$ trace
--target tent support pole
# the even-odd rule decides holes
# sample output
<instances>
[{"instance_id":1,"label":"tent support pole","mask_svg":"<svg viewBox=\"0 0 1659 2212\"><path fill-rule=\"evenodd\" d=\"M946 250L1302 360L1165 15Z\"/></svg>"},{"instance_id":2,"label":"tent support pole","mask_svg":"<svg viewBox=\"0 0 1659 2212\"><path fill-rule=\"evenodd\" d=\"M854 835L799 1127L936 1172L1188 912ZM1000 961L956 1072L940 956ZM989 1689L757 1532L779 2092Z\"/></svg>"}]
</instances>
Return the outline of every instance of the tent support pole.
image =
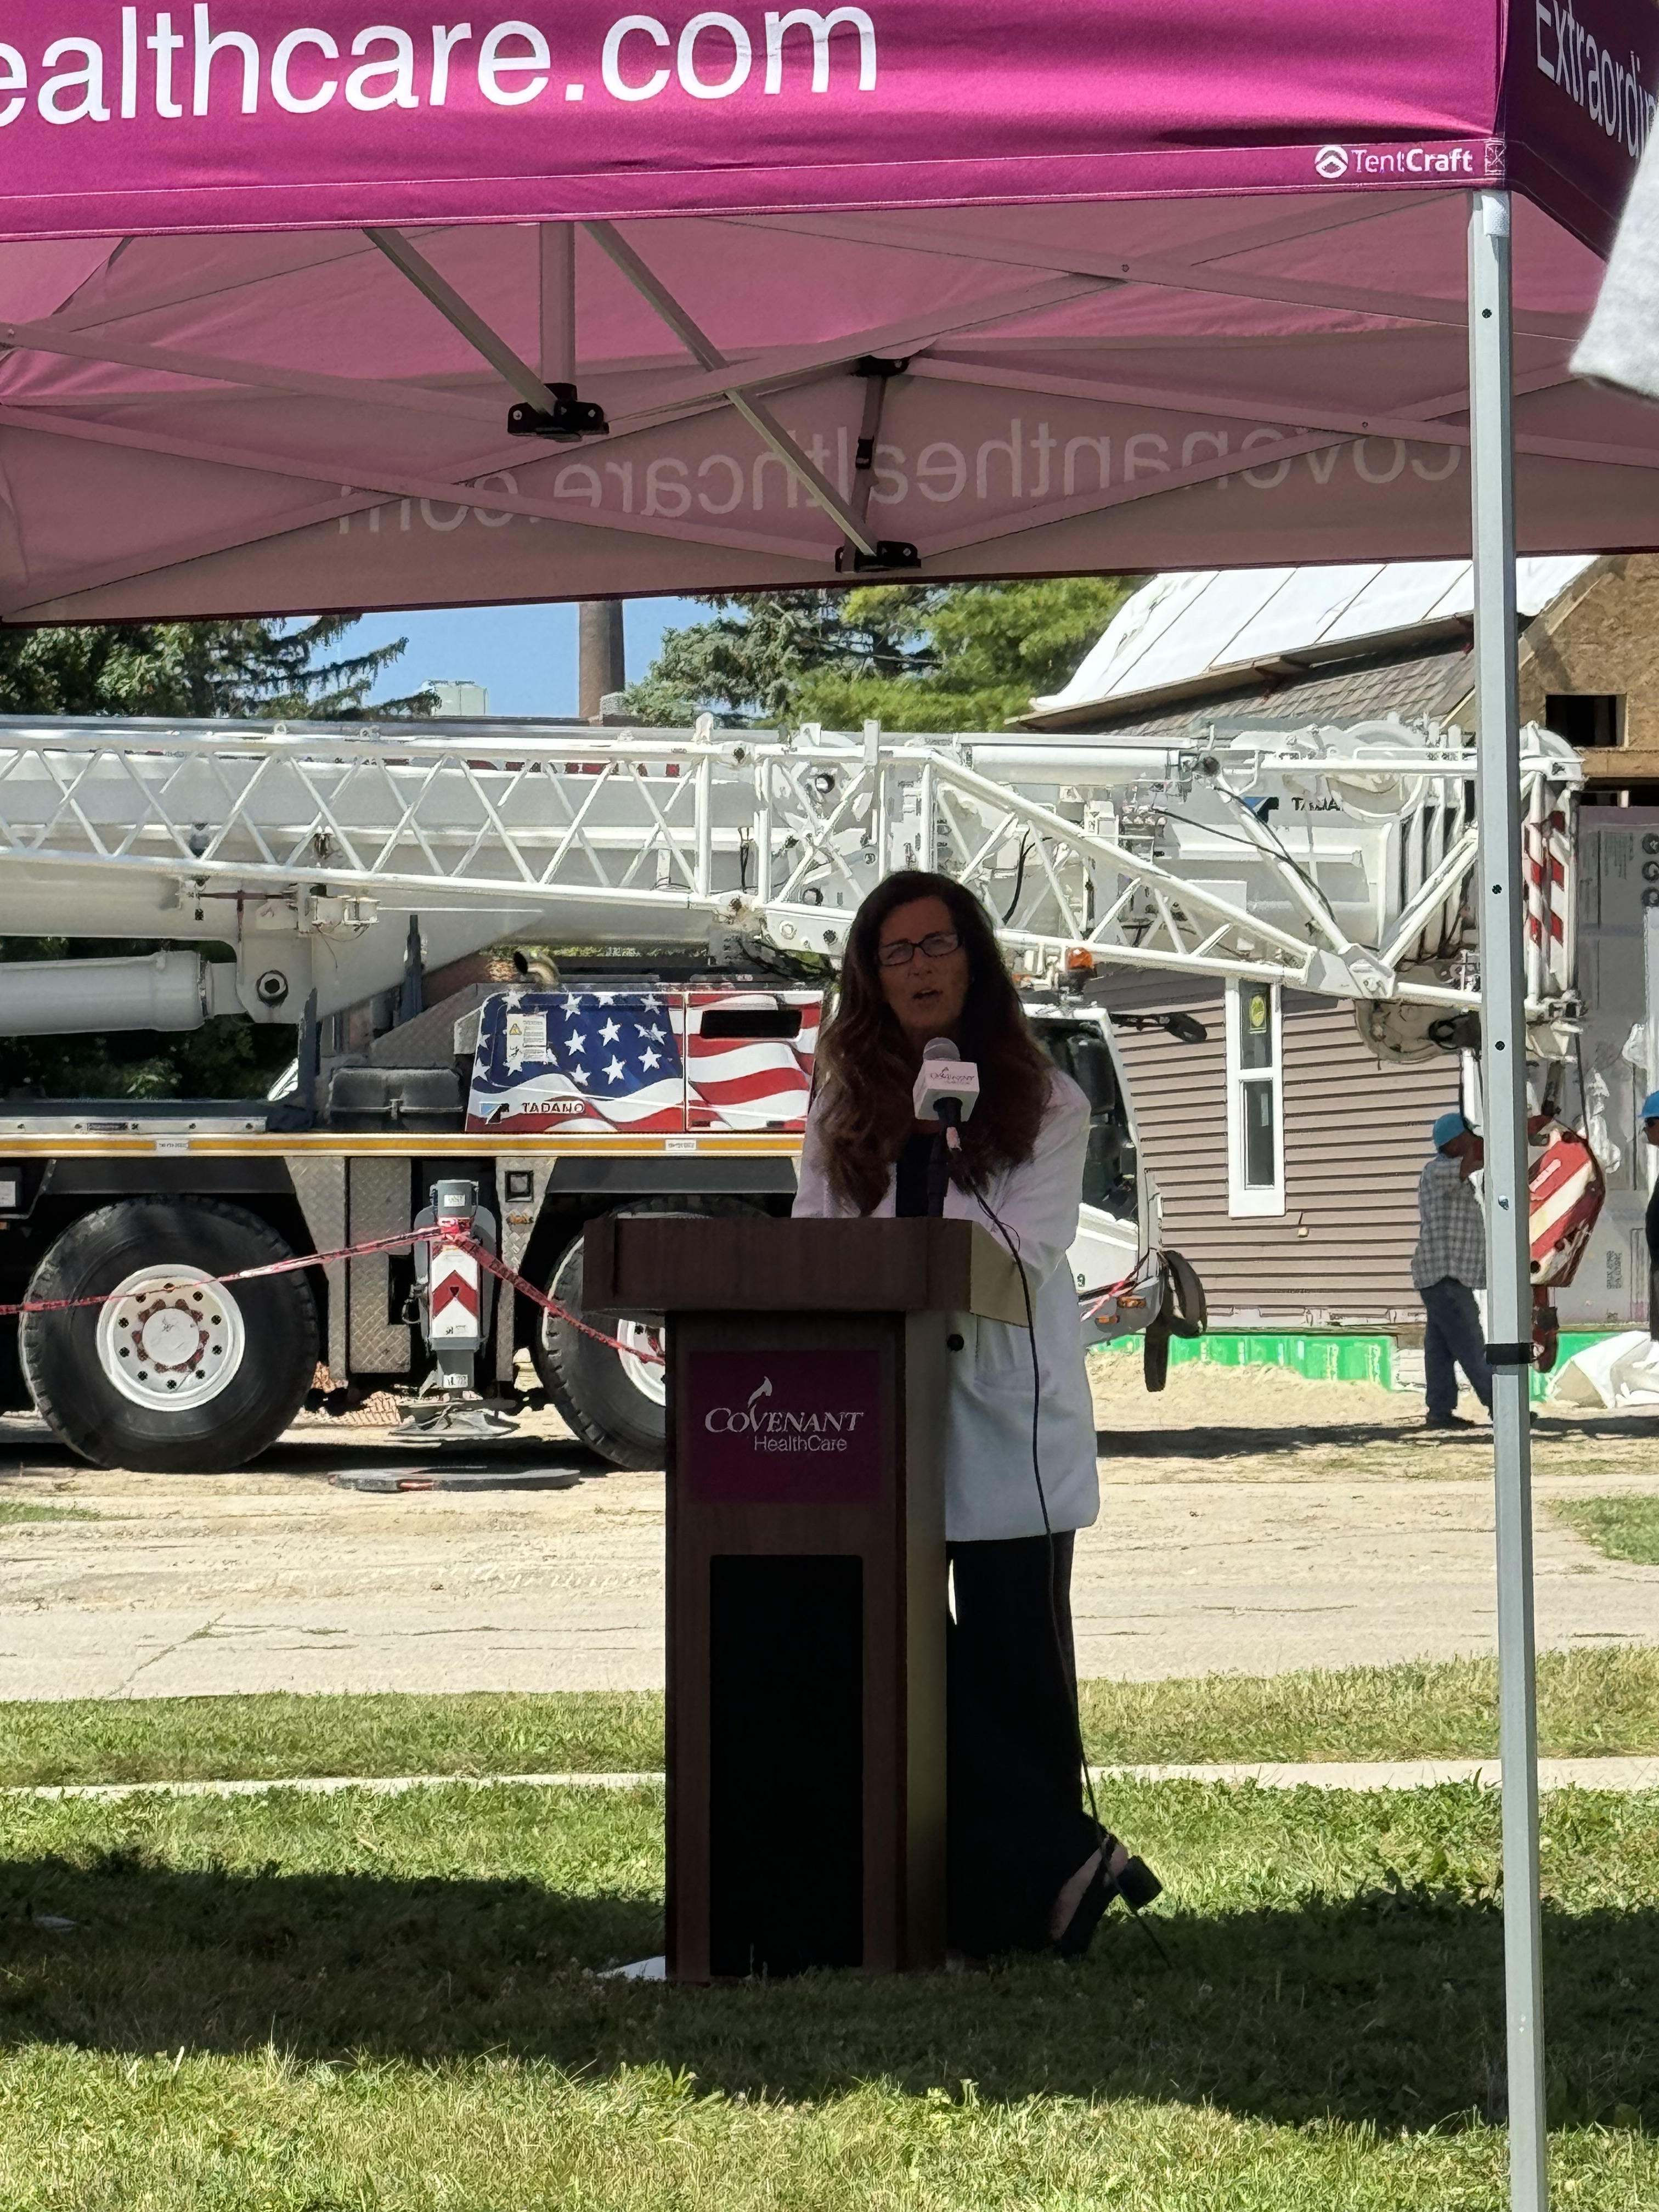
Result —
<instances>
[{"instance_id":1,"label":"tent support pole","mask_svg":"<svg viewBox=\"0 0 1659 2212\"><path fill-rule=\"evenodd\" d=\"M397 228L368 226L362 234L398 268L451 325L530 406L542 411L549 404L547 387L537 374Z\"/></svg>"},{"instance_id":2,"label":"tent support pole","mask_svg":"<svg viewBox=\"0 0 1659 2212\"><path fill-rule=\"evenodd\" d=\"M575 230L572 222L549 222L538 227L538 276L541 380L549 386L576 382Z\"/></svg>"},{"instance_id":3,"label":"tent support pole","mask_svg":"<svg viewBox=\"0 0 1659 2212\"><path fill-rule=\"evenodd\" d=\"M1510 2201L1513 2212L1547 2212L1548 2197L1543 2051L1528 1364L1519 1364L1519 1346L1531 1344L1532 1309L1527 1205L1526 1066L1523 979L1524 885L1521 843L1511 382L1511 283L1509 193L1494 190L1471 195L1468 291L1480 894L1479 906L1488 1241L1489 1337L1500 1358L1492 1374L1495 1473Z\"/></svg>"},{"instance_id":4,"label":"tent support pole","mask_svg":"<svg viewBox=\"0 0 1659 2212\"><path fill-rule=\"evenodd\" d=\"M848 542L865 556L874 556L878 548L862 517L846 501L759 398L745 391L735 379L723 395L787 470L842 529ZM729 368L730 364L662 282L609 222L596 220L585 224L590 236L706 370Z\"/></svg>"}]
</instances>

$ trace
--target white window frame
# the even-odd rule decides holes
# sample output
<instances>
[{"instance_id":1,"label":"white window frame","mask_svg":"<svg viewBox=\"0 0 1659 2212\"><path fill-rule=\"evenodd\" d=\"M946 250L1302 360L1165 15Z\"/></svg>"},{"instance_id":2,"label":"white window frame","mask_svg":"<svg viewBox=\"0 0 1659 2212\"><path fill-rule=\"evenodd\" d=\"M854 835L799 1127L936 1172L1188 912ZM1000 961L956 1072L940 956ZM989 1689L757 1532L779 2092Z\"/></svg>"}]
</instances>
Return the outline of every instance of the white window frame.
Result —
<instances>
[{"instance_id":1,"label":"white window frame","mask_svg":"<svg viewBox=\"0 0 1659 2212\"><path fill-rule=\"evenodd\" d=\"M1284 1217L1285 1211L1285 1181L1282 1011L1279 986L1229 979L1225 986L1225 1050L1228 1173L1228 1212L1231 1218ZM1270 1185L1248 1186L1245 1180L1243 1091L1250 1085L1267 1085L1273 1095L1274 1146L1273 1180ZM1240 1042L1243 994L1265 990L1269 998L1272 1064L1270 1069L1248 1072L1243 1068Z\"/></svg>"}]
</instances>

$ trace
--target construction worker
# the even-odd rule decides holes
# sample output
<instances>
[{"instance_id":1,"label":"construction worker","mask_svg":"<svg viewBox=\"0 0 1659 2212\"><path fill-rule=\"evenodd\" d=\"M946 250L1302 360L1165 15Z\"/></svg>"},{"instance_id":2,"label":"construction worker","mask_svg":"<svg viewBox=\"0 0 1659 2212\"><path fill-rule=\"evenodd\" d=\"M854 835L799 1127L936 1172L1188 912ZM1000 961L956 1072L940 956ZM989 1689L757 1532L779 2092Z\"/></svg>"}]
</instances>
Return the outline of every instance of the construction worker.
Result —
<instances>
[{"instance_id":1,"label":"construction worker","mask_svg":"<svg viewBox=\"0 0 1659 2212\"><path fill-rule=\"evenodd\" d=\"M1413 1279L1424 1304L1426 1426L1432 1430L1468 1429L1475 1425L1456 1413L1458 1367L1490 1415L1492 1405L1492 1377L1475 1291L1486 1286L1486 1234L1483 1211L1469 1180L1484 1165L1484 1143L1461 1110L1441 1115L1431 1128L1434 1153L1419 1179L1419 1237L1412 1263ZM1659 1116L1659 1100L1649 1101Z\"/></svg>"},{"instance_id":2,"label":"construction worker","mask_svg":"<svg viewBox=\"0 0 1659 2212\"><path fill-rule=\"evenodd\" d=\"M1656 1182L1646 1208L1645 1230L1649 1261L1649 1325L1650 1336L1659 1340L1659 1179ZM1654 1091L1644 1101L1639 1112L1648 1145L1659 1149L1659 1091Z\"/></svg>"}]
</instances>

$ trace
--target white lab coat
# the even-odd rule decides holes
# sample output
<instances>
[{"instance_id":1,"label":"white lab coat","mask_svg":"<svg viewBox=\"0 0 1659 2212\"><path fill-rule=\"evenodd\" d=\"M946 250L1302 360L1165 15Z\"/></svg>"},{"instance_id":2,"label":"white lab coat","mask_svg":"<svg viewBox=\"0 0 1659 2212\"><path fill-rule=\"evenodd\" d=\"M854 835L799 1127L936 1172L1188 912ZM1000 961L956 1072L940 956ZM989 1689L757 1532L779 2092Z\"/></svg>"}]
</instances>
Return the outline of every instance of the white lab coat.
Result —
<instances>
[{"instance_id":1,"label":"white lab coat","mask_svg":"<svg viewBox=\"0 0 1659 2212\"><path fill-rule=\"evenodd\" d=\"M1091 1525L1099 1514L1094 1416L1084 1358L1079 1309L1066 1256L1077 1233L1090 1109L1083 1091L1058 1070L1050 1074L1048 1103L1031 1158L993 1177L985 1196L1015 1241L1030 1282L1041 1389L1038 1449L1050 1526L1058 1532ZM1031 1462L1032 1338L1024 1328L963 1315L952 1319L965 1346L951 1358L945 1440L946 1535L950 1540L989 1540L1041 1535L1044 1523ZM831 1190L823 1165L815 1103L806 1124L793 1214L811 1218L856 1212ZM952 1184L945 1195L945 1216L969 1219L998 1234L973 1195ZM872 1215L890 1218L895 1211L895 1170Z\"/></svg>"}]
</instances>

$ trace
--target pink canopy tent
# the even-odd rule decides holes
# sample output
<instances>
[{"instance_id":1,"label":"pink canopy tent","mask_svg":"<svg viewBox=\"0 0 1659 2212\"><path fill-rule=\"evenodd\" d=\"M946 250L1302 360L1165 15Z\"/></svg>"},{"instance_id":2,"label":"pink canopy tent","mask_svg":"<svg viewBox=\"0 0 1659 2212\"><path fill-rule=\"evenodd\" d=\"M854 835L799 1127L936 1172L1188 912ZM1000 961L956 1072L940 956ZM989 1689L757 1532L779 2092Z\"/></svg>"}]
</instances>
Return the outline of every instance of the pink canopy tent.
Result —
<instances>
[{"instance_id":1,"label":"pink canopy tent","mask_svg":"<svg viewBox=\"0 0 1659 2212\"><path fill-rule=\"evenodd\" d=\"M393 0L212 0L167 10L93 0L32 0L0 36L0 617L20 622L532 599L908 574L941 577L1460 556L1475 551L1485 1064L1495 1407L1512 2202L1546 2205L1527 1386L1524 1042L1516 763L1514 554L1636 548L1659 542L1659 416L1571 380L1568 367L1659 91L1659 12L1645 0L1030 0L1017 11L982 0L611 14L583 0L448 21Z\"/></svg>"},{"instance_id":2,"label":"pink canopy tent","mask_svg":"<svg viewBox=\"0 0 1659 2212\"><path fill-rule=\"evenodd\" d=\"M1572 383L1566 368L1659 87L1659 19L1646 0L1351 0L1337 12L1311 0L1042 0L1011 11L992 0L617 13L577 0L507 17L344 0L217 0L164 10L89 0L39 0L0 27L0 620L29 621L473 602L821 582L879 559L934 577L1464 554L1468 542L1465 193L1514 185L1519 543L1537 553L1649 543L1659 422L1635 404ZM611 434L571 444L507 434L509 405L546 407L550 380L604 408Z\"/></svg>"}]
</instances>

